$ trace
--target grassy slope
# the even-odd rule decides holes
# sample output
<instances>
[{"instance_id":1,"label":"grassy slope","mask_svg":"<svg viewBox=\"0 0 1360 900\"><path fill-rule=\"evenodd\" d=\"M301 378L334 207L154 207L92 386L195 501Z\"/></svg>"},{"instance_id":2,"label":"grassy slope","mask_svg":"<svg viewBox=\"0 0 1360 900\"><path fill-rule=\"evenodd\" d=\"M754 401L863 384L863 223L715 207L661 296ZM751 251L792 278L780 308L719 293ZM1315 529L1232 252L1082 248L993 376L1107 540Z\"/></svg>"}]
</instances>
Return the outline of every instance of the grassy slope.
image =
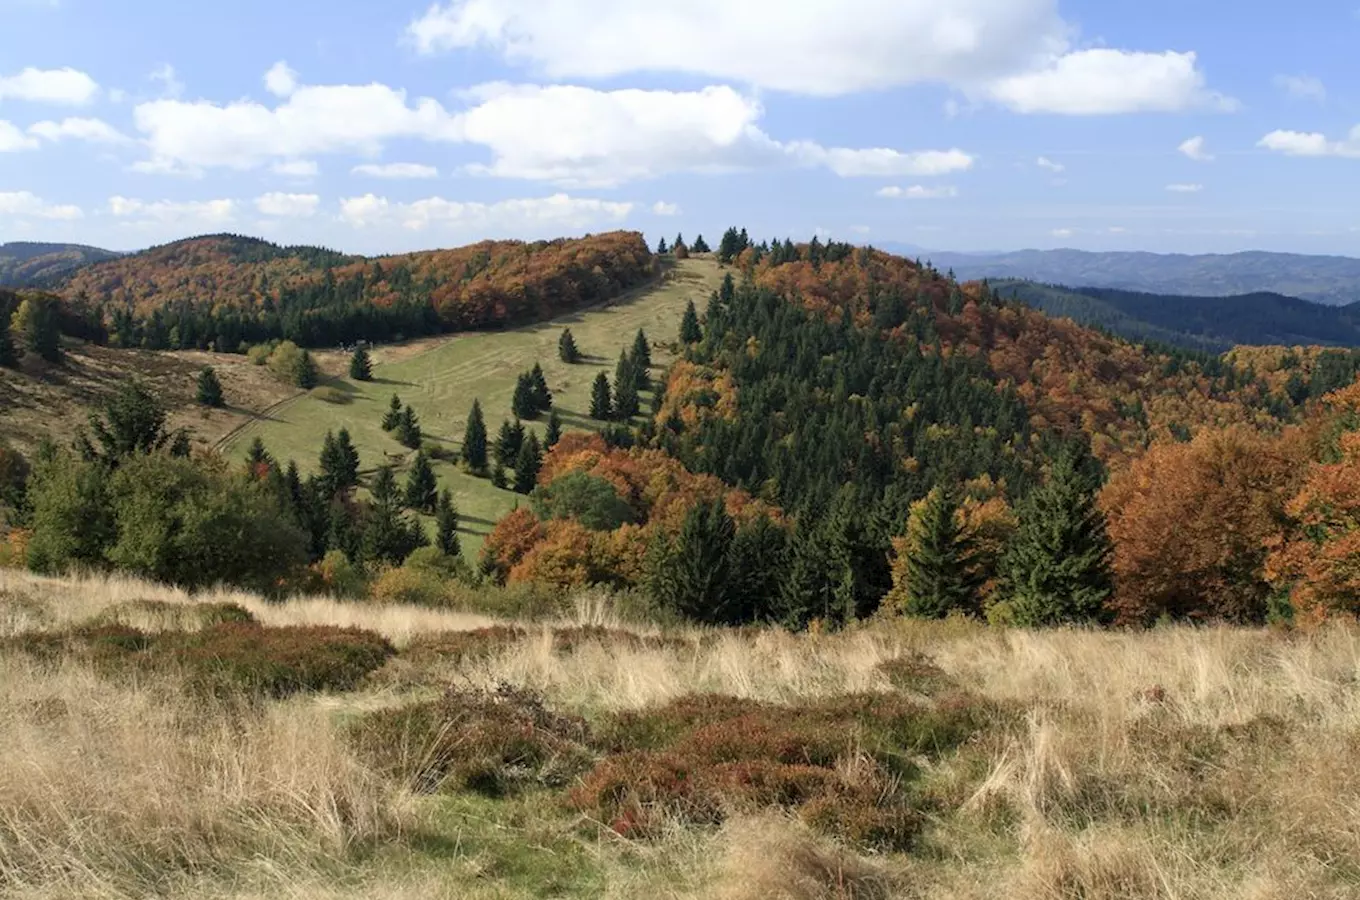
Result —
<instances>
[{"instance_id":1,"label":"grassy slope","mask_svg":"<svg viewBox=\"0 0 1360 900\"><path fill-rule=\"evenodd\" d=\"M612 375L620 351L630 346L638 328L643 328L653 343L674 341L687 299L701 306L720 281L722 272L712 260L690 259L669 272L661 284L642 289L612 303L538 325L502 332L466 334L376 350L373 381L367 384L333 377L329 385L347 393L349 403L331 404L314 395L298 395L225 438L220 447L229 458L241 457L254 437L262 438L270 452L280 460L295 459L303 472L313 471L326 431L348 428L360 452L362 470L369 471L385 461L405 465L413 455L379 427L381 418L393 392L416 409L428 445L458 450L473 400L480 399L493 440L502 420L511 417L511 400L517 376L538 361L543 367L559 413L567 429L592 429L598 426L588 416L591 384L599 370ZM435 463L440 484L453 490L462 516L465 552L475 554L494 523L513 508L520 496L493 488L489 481L468 476L452 463ZM587 360L572 367L558 359L557 344L562 329L569 326ZM654 376L670 361L665 350L653 349ZM343 360L322 358L323 369L332 373L343 369ZM541 434L543 423L533 425Z\"/></svg>"}]
</instances>

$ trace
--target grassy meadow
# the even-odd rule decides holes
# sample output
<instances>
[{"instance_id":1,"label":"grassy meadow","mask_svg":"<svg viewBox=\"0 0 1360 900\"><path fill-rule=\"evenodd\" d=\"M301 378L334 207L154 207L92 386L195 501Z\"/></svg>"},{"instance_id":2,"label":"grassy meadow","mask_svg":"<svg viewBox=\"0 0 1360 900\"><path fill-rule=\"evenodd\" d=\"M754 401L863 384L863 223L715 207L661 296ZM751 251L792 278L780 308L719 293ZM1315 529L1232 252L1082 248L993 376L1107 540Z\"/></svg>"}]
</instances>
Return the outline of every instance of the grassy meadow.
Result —
<instances>
[{"instance_id":1,"label":"grassy meadow","mask_svg":"<svg viewBox=\"0 0 1360 900\"><path fill-rule=\"evenodd\" d=\"M654 344L675 342L686 301L693 300L701 310L723 273L711 259L689 259L668 270L662 281L604 305L539 324L506 331L464 334L375 349L372 382L356 382L339 375L347 371L347 356L320 354L322 368L329 376L318 391L300 394L273 407L221 440L220 449L229 458L239 458L257 436L278 460L295 459L304 474L314 470L326 431L347 427L359 451L364 473L387 461L402 470L414 455L381 429L380 421L394 393L416 410L427 446L458 451L472 402L480 398L493 441L503 419L512 418L511 401L517 377L538 362L543 368L565 430L599 428L588 416L591 384L600 370L612 378L619 353L629 347L640 327ZM434 463L441 488L452 489L461 515L465 553L475 556L490 528L522 498L511 491L494 489L489 480L471 477L451 461ZM571 366L559 360L557 342L565 327L570 327L584 360ZM671 358L660 346L653 351L653 374L658 377ZM328 402L326 387L340 392L345 402ZM545 418L529 425L541 435Z\"/></svg>"},{"instance_id":2,"label":"grassy meadow","mask_svg":"<svg viewBox=\"0 0 1360 900\"><path fill-rule=\"evenodd\" d=\"M1282 900L1355 897L1360 890L1359 629L1338 625L1311 632L1178 627L1132 632L1003 630L965 622L874 622L837 634L674 629L620 621L605 595L583 595L563 622L502 622L477 609L445 610L300 599L278 604L229 590L195 596L125 578L52 579L0 569L0 896L17 897L621 898L838 900L899 898L1077 900ZM383 648L377 657L312 651L345 642Z\"/></svg>"}]
</instances>

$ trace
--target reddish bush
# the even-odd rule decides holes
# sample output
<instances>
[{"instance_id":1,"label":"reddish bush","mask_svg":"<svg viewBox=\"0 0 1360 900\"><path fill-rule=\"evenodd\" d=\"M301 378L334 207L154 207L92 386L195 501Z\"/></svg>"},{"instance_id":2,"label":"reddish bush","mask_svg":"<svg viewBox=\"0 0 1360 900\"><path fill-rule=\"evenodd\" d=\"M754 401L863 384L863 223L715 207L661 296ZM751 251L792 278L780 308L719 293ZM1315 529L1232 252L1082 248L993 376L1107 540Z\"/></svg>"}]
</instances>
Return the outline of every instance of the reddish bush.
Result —
<instances>
[{"instance_id":1,"label":"reddish bush","mask_svg":"<svg viewBox=\"0 0 1360 900\"><path fill-rule=\"evenodd\" d=\"M400 656L418 665L443 662L456 663L468 660L485 658L525 638L528 633L519 627L497 625L466 631L445 631L422 634L413 638Z\"/></svg>"},{"instance_id":2,"label":"reddish bush","mask_svg":"<svg viewBox=\"0 0 1360 900\"><path fill-rule=\"evenodd\" d=\"M280 697L303 691L343 691L353 689L363 677L380 667L396 651L383 636L359 629L324 626L269 628L233 623L213 626L191 634L162 634L153 650L162 663L184 667L193 686L213 693L238 691Z\"/></svg>"}]
</instances>

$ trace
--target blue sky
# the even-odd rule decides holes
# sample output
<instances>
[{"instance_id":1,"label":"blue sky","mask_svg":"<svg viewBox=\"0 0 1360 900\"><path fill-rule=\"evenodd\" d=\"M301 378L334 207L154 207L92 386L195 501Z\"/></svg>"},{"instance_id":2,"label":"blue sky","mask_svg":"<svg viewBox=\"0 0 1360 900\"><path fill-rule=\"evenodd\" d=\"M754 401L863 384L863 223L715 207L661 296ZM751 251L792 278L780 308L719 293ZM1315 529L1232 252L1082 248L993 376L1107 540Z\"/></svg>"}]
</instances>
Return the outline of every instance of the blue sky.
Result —
<instances>
[{"instance_id":1,"label":"blue sky","mask_svg":"<svg viewBox=\"0 0 1360 900\"><path fill-rule=\"evenodd\" d=\"M695 0L665 5L623 0L467 0L187 3L180 0L0 0L0 240L70 240L127 250L201 233L230 231L369 254L456 245L487 237L545 237L624 227L656 237L743 225L757 236L824 234L847 240L961 250L1067 247L1192 252L1264 249L1360 256L1360 1L1279 3L1188 0Z\"/></svg>"}]
</instances>

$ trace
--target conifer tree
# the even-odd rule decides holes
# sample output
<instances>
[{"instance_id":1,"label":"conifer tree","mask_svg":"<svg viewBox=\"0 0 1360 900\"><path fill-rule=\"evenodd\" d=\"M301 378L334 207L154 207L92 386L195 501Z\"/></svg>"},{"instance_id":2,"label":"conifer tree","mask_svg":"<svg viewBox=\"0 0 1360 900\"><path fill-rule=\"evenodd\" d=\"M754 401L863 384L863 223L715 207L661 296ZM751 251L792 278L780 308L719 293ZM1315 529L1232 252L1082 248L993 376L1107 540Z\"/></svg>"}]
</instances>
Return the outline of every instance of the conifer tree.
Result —
<instances>
[{"instance_id":1,"label":"conifer tree","mask_svg":"<svg viewBox=\"0 0 1360 900\"><path fill-rule=\"evenodd\" d=\"M663 255L667 253L669 248L663 235L660 239L657 246L656 253Z\"/></svg>"},{"instance_id":2,"label":"conifer tree","mask_svg":"<svg viewBox=\"0 0 1360 900\"><path fill-rule=\"evenodd\" d=\"M553 405L553 396L548 386L544 373L540 364L536 362L529 376L532 389L532 395L534 404L538 412L545 412L551 409Z\"/></svg>"},{"instance_id":3,"label":"conifer tree","mask_svg":"<svg viewBox=\"0 0 1360 900\"><path fill-rule=\"evenodd\" d=\"M319 370L314 359L308 350L302 350L297 358L293 375L295 384L305 390L310 390L317 385L319 378Z\"/></svg>"},{"instance_id":4,"label":"conifer tree","mask_svg":"<svg viewBox=\"0 0 1360 900\"><path fill-rule=\"evenodd\" d=\"M60 346L60 330L57 304L55 300L41 295L32 295L22 300L13 314L9 326L24 349L51 363L60 363L62 358Z\"/></svg>"},{"instance_id":5,"label":"conifer tree","mask_svg":"<svg viewBox=\"0 0 1360 900\"><path fill-rule=\"evenodd\" d=\"M719 301L724 304L731 304L735 297L735 282L732 276L731 272L727 272L720 286L718 297Z\"/></svg>"},{"instance_id":6,"label":"conifer tree","mask_svg":"<svg viewBox=\"0 0 1360 900\"><path fill-rule=\"evenodd\" d=\"M621 357L616 372L614 387L614 414L620 420L626 422L630 420L640 412L640 402L635 371L626 358Z\"/></svg>"},{"instance_id":7,"label":"conifer tree","mask_svg":"<svg viewBox=\"0 0 1360 900\"><path fill-rule=\"evenodd\" d=\"M733 625L770 619L776 615L781 584L787 564L788 536L784 529L774 524L768 516L760 516L736 530L729 552L731 580L726 622Z\"/></svg>"},{"instance_id":8,"label":"conifer tree","mask_svg":"<svg viewBox=\"0 0 1360 900\"><path fill-rule=\"evenodd\" d=\"M274 460L267 450L261 437L256 436L252 441L248 449L246 457L246 472L253 479L261 479L268 470L274 466Z\"/></svg>"},{"instance_id":9,"label":"conifer tree","mask_svg":"<svg viewBox=\"0 0 1360 900\"><path fill-rule=\"evenodd\" d=\"M501 490L506 489L509 485L506 468L499 463L497 463L492 470L491 475L491 481L494 487Z\"/></svg>"},{"instance_id":10,"label":"conifer tree","mask_svg":"<svg viewBox=\"0 0 1360 900\"><path fill-rule=\"evenodd\" d=\"M574 364L580 361L581 355L570 329L568 328L563 331L559 341L559 356L562 361L569 364Z\"/></svg>"},{"instance_id":11,"label":"conifer tree","mask_svg":"<svg viewBox=\"0 0 1360 900\"><path fill-rule=\"evenodd\" d=\"M357 486L359 482L359 474L360 456L347 429L342 427L337 433L336 440L340 458L343 463L343 478L346 486Z\"/></svg>"},{"instance_id":12,"label":"conifer tree","mask_svg":"<svg viewBox=\"0 0 1360 900\"><path fill-rule=\"evenodd\" d=\"M381 423L384 431L391 432L395 430L400 423L403 409L403 405L398 395L394 393L390 401L388 410L385 413Z\"/></svg>"},{"instance_id":13,"label":"conifer tree","mask_svg":"<svg viewBox=\"0 0 1360 900\"><path fill-rule=\"evenodd\" d=\"M408 474L405 489L405 502L409 508L425 513L434 513L437 500L438 487L436 477L428 457L424 451L419 451Z\"/></svg>"},{"instance_id":14,"label":"conifer tree","mask_svg":"<svg viewBox=\"0 0 1360 900\"><path fill-rule=\"evenodd\" d=\"M419 449L423 438L417 415L411 406L407 404L401 412L395 432L396 437L401 444L412 449Z\"/></svg>"},{"instance_id":15,"label":"conifer tree","mask_svg":"<svg viewBox=\"0 0 1360 900\"><path fill-rule=\"evenodd\" d=\"M20 357L20 353L13 340L9 324L0 317L0 367L9 368L17 367Z\"/></svg>"},{"instance_id":16,"label":"conifer tree","mask_svg":"<svg viewBox=\"0 0 1360 900\"><path fill-rule=\"evenodd\" d=\"M487 435L485 422L479 400L475 400L466 427L461 453L461 458L470 471L477 474L485 473L487 465Z\"/></svg>"},{"instance_id":17,"label":"conifer tree","mask_svg":"<svg viewBox=\"0 0 1360 900\"><path fill-rule=\"evenodd\" d=\"M976 613L980 604L979 585L974 574L974 549L970 536L961 529L957 521L958 505L944 488L936 487L911 508L904 552L906 556L903 611L912 616L923 618L942 618L953 612Z\"/></svg>"},{"instance_id":18,"label":"conifer tree","mask_svg":"<svg viewBox=\"0 0 1360 900\"><path fill-rule=\"evenodd\" d=\"M539 410L536 401L534 386L531 376L527 373L522 373L518 378L512 401L512 410L516 416L522 419L531 420L537 417Z\"/></svg>"},{"instance_id":19,"label":"conifer tree","mask_svg":"<svg viewBox=\"0 0 1360 900\"><path fill-rule=\"evenodd\" d=\"M689 300L684 312L680 330L680 340L683 345L695 344L703 339L703 333L701 329L696 309L692 300Z\"/></svg>"},{"instance_id":20,"label":"conifer tree","mask_svg":"<svg viewBox=\"0 0 1360 900\"><path fill-rule=\"evenodd\" d=\"M364 382L372 380L371 360L367 348L360 346L353 351L349 366L349 375L352 380Z\"/></svg>"},{"instance_id":21,"label":"conifer tree","mask_svg":"<svg viewBox=\"0 0 1360 900\"><path fill-rule=\"evenodd\" d=\"M599 421L607 421L613 417L613 401L608 376L603 372L598 372L593 384L590 412L592 418Z\"/></svg>"},{"instance_id":22,"label":"conifer tree","mask_svg":"<svg viewBox=\"0 0 1360 900\"><path fill-rule=\"evenodd\" d=\"M1094 480L1083 466L1085 454L1067 449L1058 456L1046 481L1032 491L1017 511L1018 526L1002 560L1002 574L1014 623L1032 627L1101 621L1106 615L1104 604L1112 592L1111 549L1104 514L1096 504Z\"/></svg>"},{"instance_id":23,"label":"conifer tree","mask_svg":"<svg viewBox=\"0 0 1360 900\"><path fill-rule=\"evenodd\" d=\"M370 488L372 499L364 525L360 544L363 560L381 564L400 565L409 554L427 541L419 523L411 521L403 512L394 474L391 467L385 465L378 468Z\"/></svg>"},{"instance_id":24,"label":"conifer tree","mask_svg":"<svg viewBox=\"0 0 1360 900\"><path fill-rule=\"evenodd\" d=\"M696 622L719 623L732 619L729 607L731 548L735 535L735 527L721 500L697 503L687 514L679 533L672 539L659 532L648 553L646 582L652 596L661 606Z\"/></svg>"},{"instance_id":25,"label":"conifer tree","mask_svg":"<svg viewBox=\"0 0 1360 900\"><path fill-rule=\"evenodd\" d=\"M632 363L645 369L650 368L652 363L650 344L643 329L639 328L633 343L631 357Z\"/></svg>"},{"instance_id":26,"label":"conifer tree","mask_svg":"<svg viewBox=\"0 0 1360 900\"><path fill-rule=\"evenodd\" d=\"M515 473L514 488L516 492L523 494L529 494L536 485L538 475L542 465L542 452L536 435L530 433L522 444L515 462Z\"/></svg>"},{"instance_id":27,"label":"conifer tree","mask_svg":"<svg viewBox=\"0 0 1360 900\"><path fill-rule=\"evenodd\" d=\"M707 253L711 252L711 248L705 242L701 234L696 236L695 240L690 247L690 250L695 253Z\"/></svg>"},{"instance_id":28,"label":"conifer tree","mask_svg":"<svg viewBox=\"0 0 1360 900\"><path fill-rule=\"evenodd\" d=\"M546 449L550 450L557 445L561 438L562 434L562 423L555 409L550 415L545 430L544 445Z\"/></svg>"},{"instance_id":29,"label":"conifer tree","mask_svg":"<svg viewBox=\"0 0 1360 900\"><path fill-rule=\"evenodd\" d=\"M493 449L493 457L499 465L508 467L514 465L525 437L525 428L517 417L513 425L508 421L503 421Z\"/></svg>"},{"instance_id":30,"label":"conifer tree","mask_svg":"<svg viewBox=\"0 0 1360 900\"><path fill-rule=\"evenodd\" d=\"M196 401L201 405L213 408L221 408L224 404L222 388L219 380L212 366L206 366L200 371L197 381Z\"/></svg>"},{"instance_id":31,"label":"conifer tree","mask_svg":"<svg viewBox=\"0 0 1360 900\"><path fill-rule=\"evenodd\" d=\"M441 552L450 557L457 557L462 553L457 531L459 522L458 513L451 492L446 489L439 494L435 512L436 526L436 537L435 544Z\"/></svg>"}]
</instances>

